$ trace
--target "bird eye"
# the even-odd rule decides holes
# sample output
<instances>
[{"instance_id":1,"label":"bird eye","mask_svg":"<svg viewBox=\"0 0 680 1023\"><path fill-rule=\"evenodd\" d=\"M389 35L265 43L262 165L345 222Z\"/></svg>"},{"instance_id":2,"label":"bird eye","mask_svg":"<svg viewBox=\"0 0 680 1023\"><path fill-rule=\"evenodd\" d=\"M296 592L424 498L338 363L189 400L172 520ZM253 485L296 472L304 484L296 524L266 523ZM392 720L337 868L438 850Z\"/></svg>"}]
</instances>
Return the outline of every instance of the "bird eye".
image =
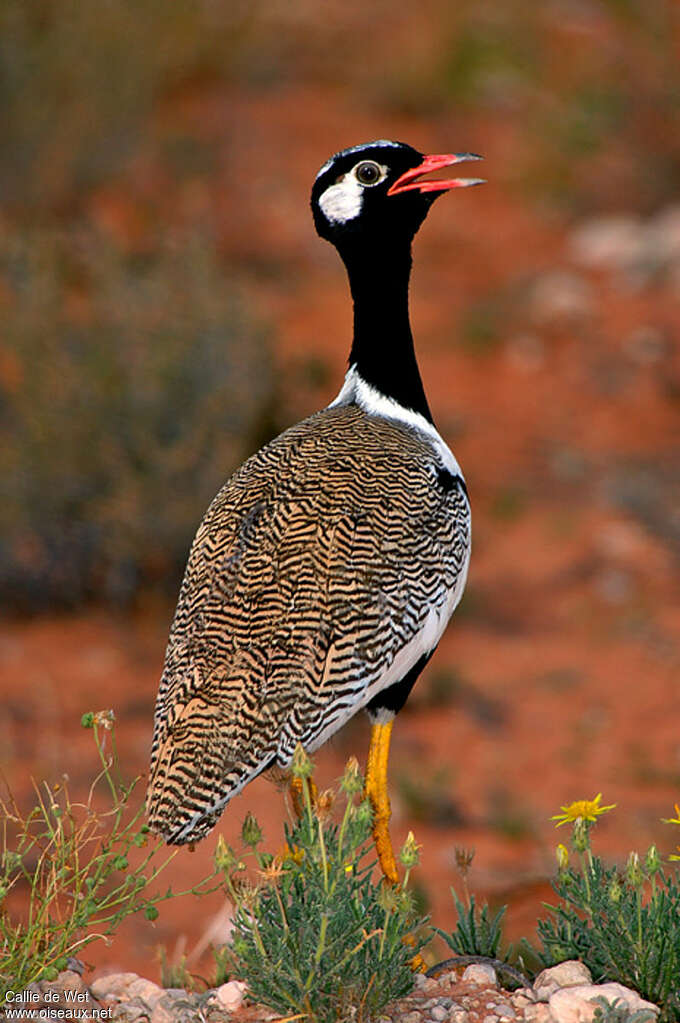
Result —
<instances>
[{"instance_id":1,"label":"bird eye","mask_svg":"<svg viewBox=\"0 0 680 1023\"><path fill-rule=\"evenodd\" d=\"M380 165L372 161L363 161L356 166L354 173L357 179L362 185L371 186L376 184L383 178L383 170Z\"/></svg>"}]
</instances>

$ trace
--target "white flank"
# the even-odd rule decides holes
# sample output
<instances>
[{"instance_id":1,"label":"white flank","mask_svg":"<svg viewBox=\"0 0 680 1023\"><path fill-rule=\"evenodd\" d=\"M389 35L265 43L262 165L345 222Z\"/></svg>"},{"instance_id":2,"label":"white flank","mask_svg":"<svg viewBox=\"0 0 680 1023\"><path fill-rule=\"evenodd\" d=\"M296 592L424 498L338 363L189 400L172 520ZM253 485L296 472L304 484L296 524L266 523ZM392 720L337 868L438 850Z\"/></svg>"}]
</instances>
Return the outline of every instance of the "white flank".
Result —
<instances>
[{"instance_id":1,"label":"white flank","mask_svg":"<svg viewBox=\"0 0 680 1023\"><path fill-rule=\"evenodd\" d=\"M450 449L434 426L421 414L405 407L383 394L364 380L353 364L348 370L342 387L335 400L329 404L328 408L355 403L367 413L395 420L417 430L431 441L443 467L453 474L464 478L458 462Z\"/></svg>"}]
</instances>

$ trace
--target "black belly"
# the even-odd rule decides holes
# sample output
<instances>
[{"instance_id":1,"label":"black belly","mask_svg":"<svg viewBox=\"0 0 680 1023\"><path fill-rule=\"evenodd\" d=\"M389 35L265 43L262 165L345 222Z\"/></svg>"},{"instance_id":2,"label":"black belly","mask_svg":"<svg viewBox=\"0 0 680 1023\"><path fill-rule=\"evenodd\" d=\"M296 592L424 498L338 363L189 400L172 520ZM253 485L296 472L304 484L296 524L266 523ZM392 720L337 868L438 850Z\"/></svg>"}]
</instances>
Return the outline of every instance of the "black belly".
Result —
<instances>
[{"instance_id":1,"label":"black belly","mask_svg":"<svg viewBox=\"0 0 680 1023\"><path fill-rule=\"evenodd\" d=\"M417 679L434 652L433 650L420 658L403 678L380 692L366 705L367 712L371 718L376 717L383 711L396 715L403 707Z\"/></svg>"}]
</instances>

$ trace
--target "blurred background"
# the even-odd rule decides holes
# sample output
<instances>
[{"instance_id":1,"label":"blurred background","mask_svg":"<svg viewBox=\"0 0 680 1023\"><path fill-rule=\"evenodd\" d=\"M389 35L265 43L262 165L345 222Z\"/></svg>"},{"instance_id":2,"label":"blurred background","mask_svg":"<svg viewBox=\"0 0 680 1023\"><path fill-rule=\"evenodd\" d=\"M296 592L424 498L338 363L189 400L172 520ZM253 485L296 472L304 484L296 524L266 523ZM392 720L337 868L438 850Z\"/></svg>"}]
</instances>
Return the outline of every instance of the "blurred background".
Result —
<instances>
[{"instance_id":1,"label":"blurred background","mask_svg":"<svg viewBox=\"0 0 680 1023\"><path fill-rule=\"evenodd\" d=\"M671 832L659 821L680 797L680 302L680 8L665 0L422 0L417 4L240 0L103 0L4 0L0 10L0 596L0 769L20 802L29 803L32 779L69 777L74 794L85 795L96 768L91 736L78 727L83 711L114 708L124 772L131 778L147 768L155 696L169 624L188 547L209 500L232 469L267 438L334 398L345 370L352 316L344 272L334 251L314 235L307 199L316 170L336 149L378 137L402 139L426 152L470 150L484 154L487 186L442 198L417 239L411 310L420 363L435 419L463 466L472 498L474 549L467 595L394 730L391 778L396 842L412 828L423 847L417 884L436 925L452 927L456 846L477 849L469 886L496 904L509 901L509 937L532 936L559 835L548 819L563 803L601 793L618 808L598 826L595 847L615 859L656 841L663 856L674 850ZM87 962L158 976L157 945L190 952L220 906L188 901L163 907L158 921L132 920L110 947L89 947ZM235 842L246 810L257 813L272 851L281 844L282 799L272 783L261 778L230 806L214 835L173 862L172 877L181 886L205 872L219 832ZM317 756L318 781L330 785L351 753L364 760L369 726L360 716Z\"/></svg>"}]
</instances>

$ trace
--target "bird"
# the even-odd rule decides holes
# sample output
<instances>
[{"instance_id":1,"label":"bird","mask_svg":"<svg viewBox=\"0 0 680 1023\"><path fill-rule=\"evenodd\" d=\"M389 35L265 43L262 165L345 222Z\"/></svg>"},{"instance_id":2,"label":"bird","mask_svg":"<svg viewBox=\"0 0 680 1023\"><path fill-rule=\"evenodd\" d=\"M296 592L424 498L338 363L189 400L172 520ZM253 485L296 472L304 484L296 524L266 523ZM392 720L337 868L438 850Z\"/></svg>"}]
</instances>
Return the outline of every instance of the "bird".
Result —
<instances>
[{"instance_id":1,"label":"bird","mask_svg":"<svg viewBox=\"0 0 680 1023\"><path fill-rule=\"evenodd\" d=\"M396 884L399 876L389 831L388 759L393 722L437 645L465 587L471 550L470 500L460 466L434 424L417 363L409 316L409 288L413 240L436 199L453 189L482 183L482 179L425 177L461 162L482 159L472 152L426 155L405 143L383 139L345 148L322 165L312 187L311 208L317 234L335 246L347 271L353 307L353 331L347 371L337 396L324 408L286 430L247 459L226 482L205 513L192 544L169 637L156 705L147 802L149 826L170 844L193 843L211 831L229 801L267 768L288 768L298 747L314 752L362 708L369 714L371 733L364 785L373 810L373 839L386 881Z\"/></svg>"}]
</instances>

